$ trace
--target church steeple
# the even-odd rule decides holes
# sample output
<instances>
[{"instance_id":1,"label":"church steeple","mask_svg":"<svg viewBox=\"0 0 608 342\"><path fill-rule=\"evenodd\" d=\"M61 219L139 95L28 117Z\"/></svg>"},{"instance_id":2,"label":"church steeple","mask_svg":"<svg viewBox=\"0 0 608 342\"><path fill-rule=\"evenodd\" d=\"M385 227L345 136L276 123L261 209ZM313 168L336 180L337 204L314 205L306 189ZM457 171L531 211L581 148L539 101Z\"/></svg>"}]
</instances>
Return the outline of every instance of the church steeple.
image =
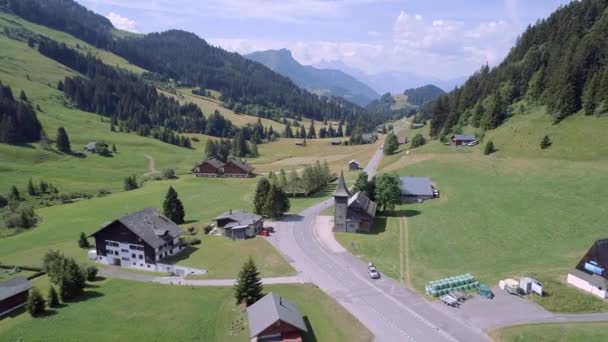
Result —
<instances>
[{"instance_id":1,"label":"church steeple","mask_svg":"<svg viewBox=\"0 0 608 342\"><path fill-rule=\"evenodd\" d=\"M344 175L342 170L341 173L336 191L335 192L334 197L345 197L347 198L351 196L351 195L345 183Z\"/></svg>"}]
</instances>

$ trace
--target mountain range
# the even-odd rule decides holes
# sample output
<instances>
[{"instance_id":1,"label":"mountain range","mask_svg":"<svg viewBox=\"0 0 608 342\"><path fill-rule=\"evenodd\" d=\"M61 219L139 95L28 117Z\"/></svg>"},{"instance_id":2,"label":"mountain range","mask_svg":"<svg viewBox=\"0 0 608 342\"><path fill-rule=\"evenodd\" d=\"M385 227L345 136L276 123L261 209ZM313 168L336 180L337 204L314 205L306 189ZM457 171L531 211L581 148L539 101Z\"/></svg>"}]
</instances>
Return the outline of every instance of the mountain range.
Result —
<instances>
[{"instance_id":1,"label":"mountain range","mask_svg":"<svg viewBox=\"0 0 608 342\"><path fill-rule=\"evenodd\" d=\"M267 67L276 72L291 79L298 86L321 96L335 96L342 97L358 105L363 106L378 98L379 94L367 85L348 74L340 70L328 68L316 68L312 66L303 65L294 59L290 51L286 49L275 50L259 51L243 56L263 64Z\"/></svg>"}]
</instances>

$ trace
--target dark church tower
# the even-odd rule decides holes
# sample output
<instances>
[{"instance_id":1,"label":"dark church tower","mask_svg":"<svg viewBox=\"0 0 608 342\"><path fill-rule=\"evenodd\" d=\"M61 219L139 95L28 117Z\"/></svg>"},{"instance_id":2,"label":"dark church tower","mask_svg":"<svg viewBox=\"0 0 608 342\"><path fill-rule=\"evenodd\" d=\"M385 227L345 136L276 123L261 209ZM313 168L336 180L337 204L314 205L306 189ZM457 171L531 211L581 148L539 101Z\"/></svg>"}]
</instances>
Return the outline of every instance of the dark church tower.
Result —
<instances>
[{"instance_id":1,"label":"dark church tower","mask_svg":"<svg viewBox=\"0 0 608 342\"><path fill-rule=\"evenodd\" d=\"M334 195L335 202L334 223L334 231L341 232L345 232L347 229L348 203L349 198L350 194L344 180L343 172L341 172L338 185L336 191Z\"/></svg>"}]
</instances>

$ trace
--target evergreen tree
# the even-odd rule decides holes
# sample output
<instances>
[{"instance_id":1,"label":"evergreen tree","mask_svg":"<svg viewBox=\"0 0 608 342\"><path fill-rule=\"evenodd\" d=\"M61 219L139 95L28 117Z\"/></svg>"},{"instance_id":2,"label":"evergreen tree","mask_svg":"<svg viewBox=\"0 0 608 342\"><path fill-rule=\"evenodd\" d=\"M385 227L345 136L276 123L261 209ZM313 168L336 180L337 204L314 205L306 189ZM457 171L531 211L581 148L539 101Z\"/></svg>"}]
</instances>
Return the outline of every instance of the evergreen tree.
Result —
<instances>
[{"instance_id":1,"label":"evergreen tree","mask_svg":"<svg viewBox=\"0 0 608 342\"><path fill-rule=\"evenodd\" d=\"M376 199L380 207L382 207L383 211L389 210L393 210L395 206L401 203L401 194L400 183L399 179L396 175L384 174L377 179L376 184Z\"/></svg>"},{"instance_id":2,"label":"evergreen tree","mask_svg":"<svg viewBox=\"0 0 608 342\"><path fill-rule=\"evenodd\" d=\"M22 199L20 193L17 188L16 186L12 186L9 193L9 200L12 201L21 201Z\"/></svg>"},{"instance_id":3,"label":"evergreen tree","mask_svg":"<svg viewBox=\"0 0 608 342\"><path fill-rule=\"evenodd\" d=\"M337 136L339 137L343 137L344 135L343 130L343 126L341 122L340 122L338 126L337 132Z\"/></svg>"},{"instance_id":4,"label":"evergreen tree","mask_svg":"<svg viewBox=\"0 0 608 342\"><path fill-rule=\"evenodd\" d=\"M495 148L493 143L491 140L487 142L484 148L484 155L488 155L493 153L494 151L495 153Z\"/></svg>"},{"instance_id":5,"label":"evergreen tree","mask_svg":"<svg viewBox=\"0 0 608 342\"><path fill-rule=\"evenodd\" d=\"M260 215L264 215L264 207L266 203L268 196L270 192L271 186L270 182L263 176L258 182L255 193L253 202L254 204L254 213Z\"/></svg>"},{"instance_id":6,"label":"evergreen tree","mask_svg":"<svg viewBox=\"0 0 608 342\"><path fill-rule=\"evenodd\" d=\"M250 306L263 297L263 287L257 267L251 257L250 257L244 265L238 275L237 281L234 288L236 302L238 305L243 304Z\"/></svg>"},{"instance_id":7,"label":"evergreen tree","mask_svg":"<svg viewBox=\"0 0 608 342\"><path fill-rule=\"evenodd\" d=\"M254 139L251 143L250 154L253 157L257 157L259 155L257 143Z\"/></svg>"},{"instance_id":8,"label":"evergreen tree","mask_svg":"<svg viewBox=\"0 0 608 342\"><path fill-rule=\"evenodd\" d=\"M47 300L47 304L49 308L55 308L59 307L60 304L59 297L56 290L55 290L54 286L51 285L49 288L48 296Z\"/></svg>"},{"instance_id":9,"label":"evergreen tree","mask_svg":"<svg viewBox=\"0 0 608 342\"><path fill-rule=\"evenodd\" d=\"M4 197L1 195L0 196L0 209L4 208L7 204L8 206L8 200Z\"/></svg>"},{"instance_id":10,"label":"evergreen tree","mask_svg":"<svg viewBox=\"0 0 608 342\"><path fill-rule=\"evenodd\" d=\"M163 204L163 211L164 215L177 224L184 224L185 211L181 200L179 200L177 192L170 186L165 197Z\"/></svg>"},{"instance_id":11,"label":"evergreen tree","mask_svg":"<svg viewBox=\"0 0 608 342\"><path fill-rule=\"evenodd\" d=\"M63 127L59 127L57 132L56 143L56 147L58 151L65 153L71 153L71 150L70 141L66 131Z\"/></svg>"},{"instance_id":12,"label":"evergreen tree","mask_svg":"<svg viewBox=\"0 0 608 342\"><path fill-rule=\"evenodd\" d=\"M89 248L90 246L90 244L85 233L83 232L81 232L79 237L78 244L80 248Z\"/></svg>"},{"instance_id":13,"label":"evergreen tree","mask_svg":"<svg viewBox=\"0 0 608 342\"><path fill-rule=\"evenodd\" d=\"M124 190L127 191L133 190L139 188L139 186L137 183L137 181L136 176L132 175L134 176L129 176L124 179Z\"/></svg>"},{"instance_id":14,"label":"evergreen tree","mask_svg":"<svg viewBox=\"0 0 608 342\"><path fill-rule=\"evenodd\" d=\"M384 146L383 151L385 155L390 155L394 154L397 150L399 145L398 140L395 134L391 132L387 137L384 143Z\"/></svg>"},{"instance_id":15,"label":"evergreen tree","mask_svg":"<svg viewBox=\"0 0 608 342\"><path fill-rule=\"evenodd\" d=\"M312 120L310 125L309 128L307 138L310 139L316 139L317 137L316 131L314 123L314 120Z\"/></svg>"},{"instance_id":16,"label":"evergreen tree","mask_svg":"<svg viewBox=\"0 0 608 342\"><path fill-rule=\"evenodd\" d=\"M112 144L112 152L115 153L117 152L117 149L115 144Z\"/></svg>"},{"instance_id":17,"label":"evergreen tree","mask_svg":"<svg viewBox=\"0 0 608 342\"><path fill-rule=\"evenodd\" d=\"M59 286L59 293L62 301L65 302L74 299L80 295L83 291L86 284L86 279L81 269L75 261L75 260L71 258L67 258L64 263L64 267L60 275Z\"/></svg>"},{"instance_id":18,"label":"evergreen tree","mask_svg":"<svg viewBox=\"0 0 608 342\"><path fill-rule=\"evenodd\" d=\"M299 133L299 138L302 139L306 139L306 131L303 125L302 127L301 125Z\"/></svg>"},{"instance_id":19,"label":"evergreen tree","mask_svg":"<svg viewBox=\"0 0 608 342\"><path fill-rule=\"evenodd\" d=\"M19 97L21 101L28 102L28 99L24 91L22 90L21 89L20 95Z\"/></svg>"},{"instance_id":20,"label":"evergreen tree","mask_svg":"<svg viewBox=\"0 0 608 342\"><path fill-rule=\"evenodd\" d=\"M298 172L294 169L292 169L290 173L290 177L289 182L291 189L288 190L291 191L292 195L292 197L296 197L297 191L297 185L300 179L299 178Z\"/></svg>"},{"instance_id":21,"label":"evergreen tree","mask_svg":"<svg viewBox=\"0 0 608 342\"><path fill-rule=\"evenodd\" d=\"M205 159L217 158L218 156L218 148L215 141L211 139L210 139L206 142L204 155Z\"/></svg>"},{"instance_id":22,"label":"evergreen tree","mask_svg":"<svg viewBox=\"0 0 608 342\"><path fill-rule=\"evenodd\" d=\"M545 149L549 148L552 144L552 142L548 135L545 135L541 141L540 146L540 148L544 150Z\"/></svg>"},{"instance_id":23,"label":"evergreen tree","mask_svg":"<svg viewBox=\"0 0 608 342\"><path fill-rule=\"evenodd\" d=\"M38 289L34 287L29 292L25 306L29 314L33 317L37 317L41 315L45 312L45 301Z\"/></svg>"},{"instance_id":24,"label":"evergreen tree","mask_svg":"<svg viewBox=\"0 0 608 342\"><path fill-rule=\"evenodd\" d=\"M38 191L35 186L32 179L30 178L28 182L27 189L28 193L30 196L34 196L38 195Z\"/></svg>"},{"instance_id":25,"label":"evergreen tree","mask_svg":"<svg viewBox=\"0 0 608 342\"><path fill-rule=\"evenodd\" d=\"M284 189L288 183L287 176L286 178L286 173L284 169L280 169L278 180L278 184L280 188L284 190Z\"/></svg>"},{"instance_id":26,"label":"evergreen tree","mask_svg":"<svg viewBox=\"0 0 608 342\"><path fill-rule=\"evenodd\" d=\"M285 126L285 128L283 136L285 138L293 138L293 131L292 131L290 123L288 122Z\"/></svg>"},{"instance_id":27,"label":"evergreen tree","mask_svg":"<svg viewBox=\"0 0 608 342\"><path fill-rule=\"evenodd\" d=\"M265 203L263 211L265 216L275 220L281 217L285 212L289 211L290 207L290 203L289 199L283 190L276 185L271 183L271 187Z\"/></svg>"}]
</instances>

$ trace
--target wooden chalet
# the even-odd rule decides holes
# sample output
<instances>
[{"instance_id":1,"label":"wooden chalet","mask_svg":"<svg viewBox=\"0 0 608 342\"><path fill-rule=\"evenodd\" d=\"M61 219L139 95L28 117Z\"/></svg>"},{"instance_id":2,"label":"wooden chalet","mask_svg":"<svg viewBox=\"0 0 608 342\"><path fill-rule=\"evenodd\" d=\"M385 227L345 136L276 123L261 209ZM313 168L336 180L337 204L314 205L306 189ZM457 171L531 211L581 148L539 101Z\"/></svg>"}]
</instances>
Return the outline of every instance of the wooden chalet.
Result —
<instances>
[{"instance_id":1,"label":"wooden chalet","mask_svg":"<svg viewBox=\"0 0 608 342\"><path fill-rule=\"evenodd\" d=\"M219 177L242 178L252 177L254 168L246 162L238 159L232 159L225 163L212 157L211 159L204 161L191 170L196 177Z\"/></svg>"},{"instance_id":2,"label":"wooden chalet","mask_svg":"<svg viewBox=\"0 0 608 342\"><path fill-rule=\"evenodd\" d=\"M198 165L192 170L193 174L197 177L220 177L221 175L220 169L221 170L225 164L221 161L214 158L212 158L202 162Z\"/></svg>"},{"instance_id":3,"label":"wooden chalet","mask_svg":"<svg viewBox=\"0 0 608 342\"><path fill-rule=\"evenodd\" d=\"M254 168L246 162L238 159L230 159L223 167L223 176L228 177L245 178L253 176L253 172Z\"/></svg>"}]
</instances>

